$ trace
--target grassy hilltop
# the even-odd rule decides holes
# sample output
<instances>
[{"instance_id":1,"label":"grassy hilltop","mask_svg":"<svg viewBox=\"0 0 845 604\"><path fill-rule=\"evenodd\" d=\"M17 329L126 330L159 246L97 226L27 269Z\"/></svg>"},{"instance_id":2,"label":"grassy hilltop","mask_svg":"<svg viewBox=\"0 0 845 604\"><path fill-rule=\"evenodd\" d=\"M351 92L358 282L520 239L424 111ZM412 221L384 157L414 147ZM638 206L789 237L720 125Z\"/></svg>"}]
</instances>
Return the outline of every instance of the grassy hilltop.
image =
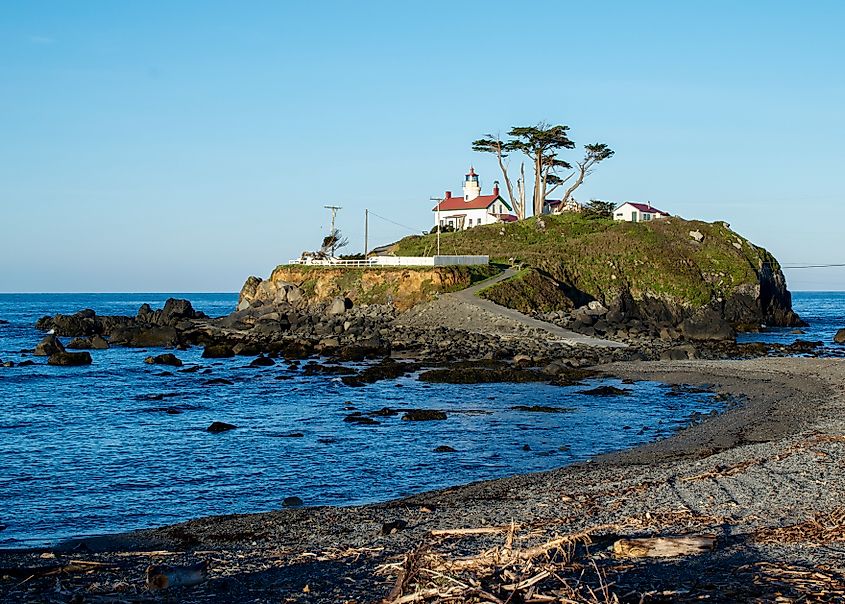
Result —
<instances>
[{"instance_id":1,"label":"grassy hilltop","mask_svg":"<svg viewBox=\"0 0 845 604\"><path fill-rule=\"evenodd\" d=\"M604 303L635 307L661 319L678 320L704 307L716 309L724 318L740 327L750 327L753 323L795 324L798 320L791 311L791 302L779 264L770 253L735 233L723 222L710 223L672 218L657 221L634 223L584 217L580 214L568 213L524 220L512 223L481 226L463 231L441 234L441 251L445 254L487 254L493 262L522 263L526 268L514 279L488 291L487 296L500 303L523 310L550 310L569 307L594 299ZM406 237L395 244L390 251L397 255L431 254L436 244L436 235Z\"/></svg>"}]
</instances>

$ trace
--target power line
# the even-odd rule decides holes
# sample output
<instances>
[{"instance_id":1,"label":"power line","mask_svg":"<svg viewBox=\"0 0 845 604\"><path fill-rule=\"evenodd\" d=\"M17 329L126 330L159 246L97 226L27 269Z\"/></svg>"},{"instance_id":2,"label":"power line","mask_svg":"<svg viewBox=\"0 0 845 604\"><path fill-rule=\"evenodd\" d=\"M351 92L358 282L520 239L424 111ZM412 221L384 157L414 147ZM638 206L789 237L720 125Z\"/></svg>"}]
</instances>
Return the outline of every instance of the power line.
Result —
<instances>
[{"instance_id":1,"label":"power line","mask_svg":"<svg viewBox=\"0 0 845 604\"><path fill-rule=\"evenodd\" d=\"M820 268L845 267L845 263L841 263L839 264L827 264L805 265L782 266L782 268L787 269L797 269Z\"/></svg>"},{"instance_id":2,"label":"power line","mask_svg":"<svg viewBox=\"0 0 845 604\"><path fill-rule=\"evenodd\" d=\"M420 229L416 229L403 224L401 224L390 219L384 217L376 213L369 209L369 214L390 223L405 229L416 234L422 231Z\"/></svg>"}]
</instances>

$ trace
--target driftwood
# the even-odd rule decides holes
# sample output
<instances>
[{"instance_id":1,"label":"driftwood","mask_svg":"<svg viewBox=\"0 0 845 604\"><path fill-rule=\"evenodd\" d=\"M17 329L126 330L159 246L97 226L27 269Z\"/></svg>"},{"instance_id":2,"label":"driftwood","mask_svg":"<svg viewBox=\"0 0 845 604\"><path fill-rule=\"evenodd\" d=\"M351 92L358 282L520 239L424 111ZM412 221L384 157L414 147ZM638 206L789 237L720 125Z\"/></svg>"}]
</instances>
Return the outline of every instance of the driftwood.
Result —
<instances>
[{"instance_id":1,"label":"driftwood","mask_svg":"<svg viewBox=\"0 0 845 604\"><path fill-rule=\"evenodd\" d=\"M506 526L477 527L473 528L439 529L434 529L430 531L431 535L436 537L441 536L449 537L454 536L458 537L465 536L502 533L510 531L515 528L518 529L519 525L512 526L507 524Z\"/></svg>"},{"instance_id":2,"label":"driftwood","mask_svg":"<svg viewBox=\"0 0 845 604\"><path fill-rule=\"evenodd\" d=\"M23 578L34 578L54 575L63 573L88 572L105 569L114 568L119 566L115 564L78 560L71 560L64 564L60 564L34 567L16 567L0 568L0 576L5 576Z\"/></svg>"},{"instance_id":3,"label":"driftwood","mask_svg":"<svg viewBox=\"0 0 845 604\"><path fill-rule=\"evenodd\" d=\"M150 565L146 570L146 584L148 589L153 590L162 590L179 586L191 586L199 584L207 580L207 565L204 561L194 565L186 566Z\"/></svg>"},{"instance_id":4,"label":"driftwood","mask_svg":"<svg viewBox=\"0 0 845 604\"><path fill-rule=\"evenodd\" d=\"M678 557L699 554L713 549L716 539L715 535L701 535L697 536L676 536L649 538L619 539L613 545L613 552L615 556L629 558L652 557Z\"/></svg>"}]
</instances>

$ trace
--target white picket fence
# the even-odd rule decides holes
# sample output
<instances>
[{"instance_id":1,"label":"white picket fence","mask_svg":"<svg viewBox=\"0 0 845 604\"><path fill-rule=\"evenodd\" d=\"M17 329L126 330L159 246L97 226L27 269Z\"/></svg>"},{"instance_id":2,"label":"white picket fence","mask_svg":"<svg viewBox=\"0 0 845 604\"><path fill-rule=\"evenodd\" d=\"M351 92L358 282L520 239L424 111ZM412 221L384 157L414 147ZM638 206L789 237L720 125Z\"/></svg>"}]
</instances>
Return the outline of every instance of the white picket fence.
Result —
<instances>
[{"instance_id":1,"label":"white picket fence","mask_svg":"<svg viewBox=\"0 0 845 604\"><path fill-rule=\"evenodd\" d=\"M302 258L289 261L289 265L321 266L328 267L371 267L394 266L443 266L466 265L489 265L489 256L447 256L441 255L426 257L391 256L376 256L363 260L351 260L331 258L327 259Z\"/></svg>"}]
</instances>

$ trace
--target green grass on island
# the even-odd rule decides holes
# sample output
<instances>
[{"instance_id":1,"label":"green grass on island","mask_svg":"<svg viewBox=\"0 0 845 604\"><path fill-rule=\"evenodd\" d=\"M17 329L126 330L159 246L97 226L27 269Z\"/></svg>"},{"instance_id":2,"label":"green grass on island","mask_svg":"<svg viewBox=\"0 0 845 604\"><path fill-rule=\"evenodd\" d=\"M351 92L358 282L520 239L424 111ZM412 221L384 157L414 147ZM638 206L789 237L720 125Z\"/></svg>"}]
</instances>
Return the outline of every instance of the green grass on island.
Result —
<instances>
[{"instance_id":1,"label":"green grass on island","mask_svg":"<svg viewBox=\"0 0 845 604\"><path fill-rule=\"evenodd\" d=\"M521 264L529 269L520 273L510 284L512 291L515 279L522 282L509 306L526 310L551 310L561 306L552 289L560 287L604 301L623 291L628 291L636 299L651 297L691 306L702 306L726 297L741 288L758 287L760 271L777 271L780 267L772 255L734 232L723 222L688 221L677 217L647 222L636 223L590 218L574 213L527 219L511 223L480 226L467 230L441 234L441 253L489 255L492 262ZM403 256L431 254L436 244L436 234L406 237L392 246L391 253ZM495 301L495 290L506 283L484 292Z\"/></svg>"}]
</instances>

